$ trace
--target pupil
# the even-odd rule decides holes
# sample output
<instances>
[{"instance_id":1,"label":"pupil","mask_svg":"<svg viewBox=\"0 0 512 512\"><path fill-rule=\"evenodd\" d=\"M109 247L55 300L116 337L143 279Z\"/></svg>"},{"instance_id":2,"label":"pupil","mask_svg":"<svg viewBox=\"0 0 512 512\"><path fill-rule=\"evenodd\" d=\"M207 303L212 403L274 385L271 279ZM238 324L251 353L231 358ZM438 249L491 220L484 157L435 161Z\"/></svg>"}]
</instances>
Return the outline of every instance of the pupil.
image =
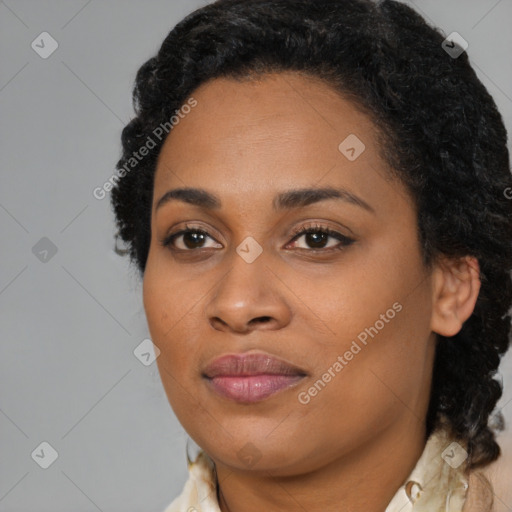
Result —
<instances>
[{"instance_id":1,"label":"pupil","mask_svg":"<svg viewBox=\"0 0 512 512\"><path fill-rule=\"evenodd\" d=\"M310 237L310 240L312 236L313 238L312 244L308 244L313 246L316 247L322 247L325 242L325 237L328 236L324 233L316 232L314 233L308 233L306 236Z\"/></svg>"},{"instance_id":2,"label":"pupil","mask_svg":"<svg viewBox=\"0 0 512 512\"><path fill-rule=\"evenodd\" d=\"M183 238L185 244L187 248L193 248L197 247L193 244L197 244L199 238L199 242L201 242L203 238L204 240L204 235L200 233L199 233L189 232L191 233L186 233Z\"/></svg>"}]
</instances>

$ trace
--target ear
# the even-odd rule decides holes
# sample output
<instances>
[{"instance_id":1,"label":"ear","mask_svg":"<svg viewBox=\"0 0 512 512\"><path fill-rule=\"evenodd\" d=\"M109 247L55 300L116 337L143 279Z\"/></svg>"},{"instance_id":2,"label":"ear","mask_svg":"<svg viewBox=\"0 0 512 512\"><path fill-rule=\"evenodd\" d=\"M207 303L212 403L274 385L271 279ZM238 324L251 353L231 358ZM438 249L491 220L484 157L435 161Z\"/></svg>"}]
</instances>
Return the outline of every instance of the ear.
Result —
<instances>
[{"instance_id":1,"label":"ear","mask_svg":"<svg viewBox=\"0 0 512 512\"><path fill-rule=\"evenodd\" d=\"M479 265L477 258L470 256L459 258L442 257L436 264L432 276L432 305L431 330L436 333L446 337L454 336L459 332L463 324L472 314L481 286Z\"/></svg>"}]
</instances>

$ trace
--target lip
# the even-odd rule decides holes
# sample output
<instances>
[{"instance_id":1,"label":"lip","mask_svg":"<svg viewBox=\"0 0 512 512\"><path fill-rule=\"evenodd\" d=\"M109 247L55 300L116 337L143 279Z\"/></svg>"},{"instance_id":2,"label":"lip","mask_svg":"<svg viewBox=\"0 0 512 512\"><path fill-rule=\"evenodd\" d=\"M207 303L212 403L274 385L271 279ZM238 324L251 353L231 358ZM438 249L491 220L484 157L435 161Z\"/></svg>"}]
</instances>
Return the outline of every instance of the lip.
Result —
<instances>
[{"instance_id":1,"label":"lip","mask_svg":"<svg viewBox=\"0 0 512 512\"><path fill-rule=\"evenodd\" d=\"M281 359L265 353L245 353L243 354L227 354L215 359L204 368L202 375L206 380L213 391L225 397L239 402L252 403L263 400L280 391L294 386L307 375L306 371Z\"/></svg>"}]
</instances>

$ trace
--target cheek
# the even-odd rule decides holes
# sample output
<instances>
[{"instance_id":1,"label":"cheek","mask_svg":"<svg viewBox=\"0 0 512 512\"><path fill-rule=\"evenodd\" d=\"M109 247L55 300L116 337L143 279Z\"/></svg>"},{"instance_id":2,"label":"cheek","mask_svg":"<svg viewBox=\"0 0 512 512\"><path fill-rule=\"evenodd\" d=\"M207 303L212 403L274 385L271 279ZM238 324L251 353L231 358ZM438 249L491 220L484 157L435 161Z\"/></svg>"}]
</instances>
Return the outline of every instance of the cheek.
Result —
<instances>
[{"instance_id":1,"label":"cheek","mask_svg":"<svg viewBox=\"0 0 512 512\"><path fill-rule=\"evenodd\" d=\"M149 328L156 340L165 345L173 333L179 319L185 314L186 304L184 304L183 286L176 283L176 271L169 267L161 250L154 248L154 239L149 253L143 280L143 302Z\"/></svg>"},{"instance_id":2,"label":"cheek","mask_svg":"<svg viewBox=\"0 0 512 512\"><path fill-rule=\"evenodd\" d=\"M317 342L340 351L348 350L352 341L359 338L363 342L372 339L372 333L381 338L390 335L403 336L404 332L419 321L428 325L429 315L429 294L423 292L422 281L424 277L420 265L416 265L414 255L401 261L397 257L383 250L374 257L367 256L358 258L357 264L341 266L322 278L299 282L296 275L294 290L306 307L300 307L318 329L323 335L316 338ZM407 314L397 310L407 310ZM406 322L404 317L408 318L410 322Z\"/></svg>"},{"instance_id":3,"label":"cheek","mask_svg":"<svg viewBox=\"0 0 512 512\"><path fill-rule=\"evenodd\" d=\"M319 384L323 398L315 398L318 404L324 400L332 405L339 404L344 412L338 419L343 422L342 416L348 411L355 416L378 417L391 411L393 407L403 408L401 401L408 403L417 401L430 376L433 353L430 329L431 306L430 283L424 272L419 252L415 250L413 236L411 244L406 250L399 251L391 244L364 264L361 260L347 272L334 273L327 289L312 288L316 292L309 292L308 301L312 304L322 304L322 309L318 312L331 331L329 335L317 339L317 350L312 355L312 364L315 369L315 379L329 380L329 375L321 379L329 370L336 375L324 388ZM361 408L362 403L371 407Z\"/></svg>"},{"instance_id":4,"label":"cheek","mask_svg":"<svg viewBox=\"0 0 512 512\"><path fill-rule=\"evenodd\" d=\"M195 367L200 350L198 343L200 327L198 313L203 305L201 298L204 294L204 286L189 279L184 283L183 276L173 279L173 272L163 265L155 264L155 260L148 260L143 282L143 299L145 312L152 341L160 349L160 354L157 360L164 385L168 394L181 386L189 387L190 377L196 374Z\"/></svg>"},{"instance_id":5,"label":"cheek","mask_svg":"<svg viewBox=\"0 0 512 512\"><path fill-rule=\"evenodd\" d=\"M173 347L179 346L175 339L179 324L180 317L185 316L183 300L179 300L178 294L172 289L174 288L171 279L166 278L167 274L163 268L158 269L149 257L143 281L143 300L146 317L149 329L153 343L158 346L161 352L159 359L166 361L176 361L176 354L169 354Z\"/></svg>"},{"instance_id":6,"label":"cheek","mask_svg":"<svg viewBox=\"0 0 512 512\"><path fill-rule=\"evenodd\" d=\"M333 449L346 450L348 439L353 444L369 442L375 434L403 418L414 422L422 416L428 403L431 374L435 345L429 342L428 323L423 319L417 301L404 301L403 307L386 323L377 323L373 314L371 322L361 324L357 330L365 336L340 337L337 346L321 348L315 367L316 371L308 383L297 392L301 393L299 406L300 422L304 428L311 430L321 429L323 433L322 439L305 444L313 457L323 453L327 458ZM297 432L296 442L301 442L301 433Z\"/></svg>"},{"instance_id":7,"label":"cheek","mask_svg":"<svg viewBox=\"0 0 512 512\"><path fill-rule=\"evenodd\" d=\"M165 272L154 272L154 266L148 261L143 283L143 300L148 326L153 343L159 348L160 354L156 361L164 390L171 406L178 417L185 425L190 426L190 421L186 416L192 404L192 409L197 411L201 408L195 397L195 392L189 380L189 376L193 371L193 360L195 351L189 346L190 341L183 335L194 330L190 318L194 315L186 314L194 304L187 305L182 294L177 294L173 288L171 280L164 279Z\"/></svg>"},{"instance_id":8,"label":"cheek","mask_svg":"<svg viewBox=\"0 0 512 512\"><path fill-rule=\"evenodd\" d=\"M421 404L425 405L428 400L435 344L431 342L429 326L427 294L419 290L399 302L392 302L396 295L388 297L390 308L386 310L387 302L383 302L384 307L374 307L367 303L369 309L359 315L359 328L353 330L350 336L341 340L336 350L330 351L328 363L316 377L321 378L323 372L342 356L342 369L325 388L325 404L332 413L333 423L350 428L364 423L367 433L393 421L404 414L421 414Z\"/></svg>"},{"instance_id":9,"label":"cheek","mask_svg":"<svg viewBox=\"0 0 512 512\"><path fill-rule=\"evenodd\" d=\"M170 299L168 292L162 278L158 279L157 272L154 271L148 260L143 282L143 299L144 307L149 329L155 344L161 344L164 342L163 335L169 328L172 324L174 310L171 306Z\"/></svg>"}]
</instances>

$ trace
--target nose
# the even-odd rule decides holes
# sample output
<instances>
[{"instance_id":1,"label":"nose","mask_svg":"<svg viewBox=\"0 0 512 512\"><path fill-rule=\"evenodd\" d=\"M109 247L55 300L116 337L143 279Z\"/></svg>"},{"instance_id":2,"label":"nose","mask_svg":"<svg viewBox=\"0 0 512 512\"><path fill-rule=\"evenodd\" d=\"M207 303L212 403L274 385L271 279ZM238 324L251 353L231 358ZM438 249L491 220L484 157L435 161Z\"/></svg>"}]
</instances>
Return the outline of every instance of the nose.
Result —
<instances>
[{"instance_id":1,"label":"nose","mask_svg":"<svg viewBox=\"0 0 512 512\"><path fill-rule=\"evenodd\" d=\"M206 307L206 315L211 326L216 330L228 332L247 333L257 329L266 330L276 330L284 327L290 322L291 316L290 306L283 292L287 288L268 267L268 262L263 253L252 263L248 263L235 252L229 270L219 282L212 292L211 297Z\"/></svg>"}]
</instances>

